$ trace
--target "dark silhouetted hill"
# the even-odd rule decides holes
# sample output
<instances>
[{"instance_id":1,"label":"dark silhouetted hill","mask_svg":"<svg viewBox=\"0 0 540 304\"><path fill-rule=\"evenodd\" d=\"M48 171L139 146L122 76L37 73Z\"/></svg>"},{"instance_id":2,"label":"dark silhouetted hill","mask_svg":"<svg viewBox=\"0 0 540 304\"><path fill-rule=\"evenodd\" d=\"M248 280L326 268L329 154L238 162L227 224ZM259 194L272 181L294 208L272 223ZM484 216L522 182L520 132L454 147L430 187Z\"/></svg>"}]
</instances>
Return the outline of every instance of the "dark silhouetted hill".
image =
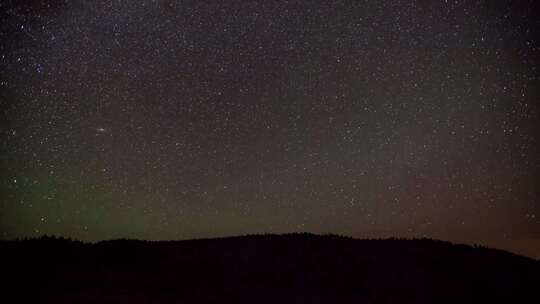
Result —
<instances>
[{"instance_id":1,"label":"dark silhouetted hill","mask_svg":"<svg viewBox=\"0 0 540 304\"><path fill-rule=\"evenodd\" d=\"M249 236L185 241L155 242L128 240L105 241L93 244L47 237L29 240L0 242L2 286L2 303L428 303L539 303L540 262L503 251L425 239L417 240L360 240L336 236L320 236L308 234Z\"/></svg>"}]
</instances>

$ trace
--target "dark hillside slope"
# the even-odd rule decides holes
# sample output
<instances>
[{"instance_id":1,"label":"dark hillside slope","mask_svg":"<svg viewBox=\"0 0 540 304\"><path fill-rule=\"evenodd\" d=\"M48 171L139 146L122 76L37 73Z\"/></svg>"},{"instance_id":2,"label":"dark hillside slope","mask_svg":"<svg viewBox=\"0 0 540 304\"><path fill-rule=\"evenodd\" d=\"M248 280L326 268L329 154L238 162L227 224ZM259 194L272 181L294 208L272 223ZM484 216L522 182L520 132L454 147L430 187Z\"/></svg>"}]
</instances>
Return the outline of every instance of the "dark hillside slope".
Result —
<instances>
[{"instance_id":1,"label":"dark hillside slope","mask_svg":"<svg viewBox=\"0 0 540 304\"><path fill-rule=\"evenodd\" d=\"M0 242L1 265L3 281L2 298L44 303L244 303L391 303L531 303L540 302L538 290L540 275L540 262L503 251L430 240L359 240L335 236L319 236L308 234L252 236L187 241L155 242L119 240L88 244L60 239L45 238L33 240Z\"/></svg>"}]
</instances>

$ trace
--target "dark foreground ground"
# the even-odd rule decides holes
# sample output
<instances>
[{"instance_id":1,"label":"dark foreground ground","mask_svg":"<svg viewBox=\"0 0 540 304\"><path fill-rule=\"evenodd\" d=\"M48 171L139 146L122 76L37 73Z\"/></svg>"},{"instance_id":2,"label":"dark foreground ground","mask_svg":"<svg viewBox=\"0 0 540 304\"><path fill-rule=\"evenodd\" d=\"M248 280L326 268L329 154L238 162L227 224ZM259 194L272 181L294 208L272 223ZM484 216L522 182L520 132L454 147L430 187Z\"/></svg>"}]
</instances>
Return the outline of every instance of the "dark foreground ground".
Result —
<instances>
[{"instance_id":1,"label":"dark foreground ground","mask_svg":"<svg viewBox=\"0 0 540 304\"><path fill-rule=\"evenodd\" d=\"M217 239L167 242L154 242L119 240L88 244L61 239L42 238L33 240L0 242L0 256L2 283L1 303L258 303L540 303L540 262L502 251L429 240L358 240L334 236L319 236L307 234L251 236Z\"/></svg>"}]
</instances>

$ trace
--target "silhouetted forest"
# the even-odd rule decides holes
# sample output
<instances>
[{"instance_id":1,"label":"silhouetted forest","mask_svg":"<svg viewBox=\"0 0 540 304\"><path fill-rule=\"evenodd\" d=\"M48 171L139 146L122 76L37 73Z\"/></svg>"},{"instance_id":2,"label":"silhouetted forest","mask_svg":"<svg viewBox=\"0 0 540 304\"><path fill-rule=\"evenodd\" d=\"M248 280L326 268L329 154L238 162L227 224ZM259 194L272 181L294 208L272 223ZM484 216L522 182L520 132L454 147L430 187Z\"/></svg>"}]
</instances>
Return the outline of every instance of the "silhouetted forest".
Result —
<instances>
[{"instance_id":1,"label":"silhouetted forest","mask_svg":"<svg viewBox=\"0 0 540 304\"><path fill-rule=\"evenodd\" d=\"M538 292L540 273L540 261L497 250L477 246L457 245L446 242L426 239L410 240L393 239L379 240L361 240L331 235L289 234L285 235L263 235L183 241L159 241L115 240L90 244L54 237L0 242L3 283L3 303L78 303L540 303Z\"/></svg>"}]
</instances>

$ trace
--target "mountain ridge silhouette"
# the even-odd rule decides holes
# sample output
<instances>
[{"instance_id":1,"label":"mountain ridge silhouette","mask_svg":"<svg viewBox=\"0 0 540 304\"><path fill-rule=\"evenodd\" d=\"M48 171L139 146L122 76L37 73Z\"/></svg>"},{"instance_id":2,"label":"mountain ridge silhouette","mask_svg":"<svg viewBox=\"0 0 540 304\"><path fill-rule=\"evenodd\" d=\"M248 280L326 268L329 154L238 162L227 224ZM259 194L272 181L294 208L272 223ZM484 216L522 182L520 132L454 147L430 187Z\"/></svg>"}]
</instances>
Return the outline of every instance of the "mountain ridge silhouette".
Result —
<instances>
[{"instance_id":1,"label":"mountain ridge silhouette","mask_svg":"<svg viewBox=\"0 0 540 304\"><path fill-rule=\"evenodd\" d=\"M317 235L306 233L254 235L175 241L152 241L121 239L87 243L63 238L49 237L22 240L0 241L0 252L4 277L9 278L3 297L50 303L122 303L251 303L255 301L266 303L290 303L295 302L334 303L493 303L522 302L537 298L535 284L540 275L540 261L501 250L473 245L454 244L446 241L427 239L358 239L336 235Z\"/></svg>"}]
</instances>

